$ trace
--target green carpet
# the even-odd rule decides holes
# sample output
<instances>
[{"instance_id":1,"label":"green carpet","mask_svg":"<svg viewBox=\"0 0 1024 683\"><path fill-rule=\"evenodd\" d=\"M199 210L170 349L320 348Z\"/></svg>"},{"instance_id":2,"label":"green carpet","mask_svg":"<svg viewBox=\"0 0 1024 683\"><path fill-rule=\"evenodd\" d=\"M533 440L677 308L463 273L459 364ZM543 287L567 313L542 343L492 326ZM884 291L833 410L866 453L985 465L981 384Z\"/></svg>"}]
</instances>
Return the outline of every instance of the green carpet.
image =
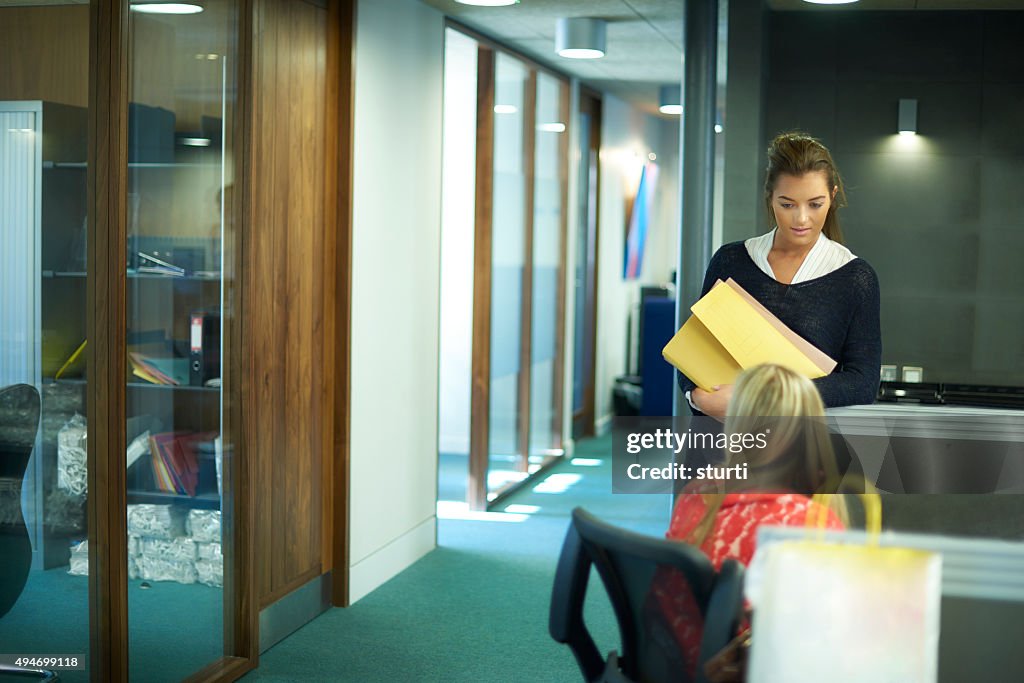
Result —
<instances>
[{"instance_id":1,"label":"green carpet","mask_svg":"<svg viewBox=\"0 0 1024 683\"><path fill-rule=\"evenodd\" d=\"M129 663L131 680L143 683L169 683L179 681L220 657L222 652L222 590L203 585L184 585L172 582L150 582L150 588L143 588L143 581L131 580L128 587L129 607ZM0 620L0 654L88 654L88 577L69 575L66 568L30 572L28 583L12 610ZM61 671L61 680L70 683L86 683L89 671Z\"/></svg>"},{"instance_id":2,"label":"green carpet","mask_svg":"<svg viewBox=\"0 0 1024 683\"><path fill-rule=\"evenodd\" d=\"M569 649L552 641L547 632L548 609L554 572L571 509L579 504L612 523L647 533L663 535L669 519L670 497L611 495L610 470L610 437L579 443L574 460L557 465L540 485L518 492L502 508L533 510L521 521L439 520L439 547L350 608L328 611L261 656L260 667L243 680L284 681L576 681L581 676ZM618 633L610 607L600 589L591 591L586 610L587 621L603 652L617 646Z\"/></svg>"},{"instance_id":3,"label":"green carpet","mask_svg":"<svg viewBox=\"0 0 1024 683\"><path fill-rule=\"evenodd\" d=\"M259 668L244 680L287 681L576 681L580 675L569 649L552 641L547 632L548 607L554 572L571 509L579 504L615 524L660 536L668 524L669 497L611 495L609 437L579 443L574 462L561 462L537 485L516 493L503 507L531 510L508 521L439 519L439 547L351 608L330 610L264 654ZM131 680L143 683L177 682L218 657L222 640L221 591L206 586L156 582L146 590L140 581L129 581L130 664ZM63 654L88 653L87 579L58 569L32 573L19 602L0 622L0 653ZM617 647L618 632L604 592L592 589L586 615L602 651ZM64 682L85 683L88 672L61 672Z\"/></svg>"}]
</instances>

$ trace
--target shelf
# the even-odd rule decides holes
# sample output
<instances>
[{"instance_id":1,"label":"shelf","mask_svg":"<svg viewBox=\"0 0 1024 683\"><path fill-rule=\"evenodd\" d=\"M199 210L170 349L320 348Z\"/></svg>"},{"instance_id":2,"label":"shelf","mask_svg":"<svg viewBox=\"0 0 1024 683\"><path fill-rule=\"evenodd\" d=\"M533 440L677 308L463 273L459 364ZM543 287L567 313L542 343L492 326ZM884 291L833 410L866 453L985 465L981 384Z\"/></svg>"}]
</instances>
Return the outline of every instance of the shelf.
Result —
<instances>
[{"instance_id":1,"label":"shelf","mask_svg":"<svg viewBox=\"0 0 1024 683\"><path fill-rule=\"evenodd\" d=\"M170 281L183 281L220 282L221 278L219 273L214 275L169 275L150 273L127 272L127 279L157 280ZM72 271L59 271L46 270L42 271L42 278L53 279L58 279L65 278L69 279L80 278L85 278L87 274L84 272Z\"/></svg>"},{"instance_id":2,"label":"shelf","mask_svg":"<svg viewBox=\"0 0 1024 683\"><path fill-rule=\"evenodd\" d=\"M165 162L161 163L157 162L128 162L128 168L218 168L222 165L218 163L185 163ZM83 169L87 168L87 162L63 162L43 161L43 169Z\"/></svg>"},{"instance_id":3,"label":"shelf","mask_svg":"<svg viewBox=\"0 0 1024 683\"><path fill-rule=\"evenodd\" d=\"M168 280L177 281L188 281L217 282L221 281L220 273L209 275L178 275L151 273L141 273L129 271L127 274L128 279Z\"/></svg>"},{"instance_id":4,"label":"shelf","mask_svg":"<svg viewBox=\"0 0 1024 683\"><path fill-rule=\"evenodd\" d=\"M127 501L131 503L170 504L176 504L195 509L220 509L221 499L217 493L202 493L195 496L168 493L159 491L137 490L128 489L127 494Z\"/></svg>"},{"instance_id":5,"label":"shelf","mask_svg":"<svg viewBox=\"0 0 1024 683\"><path fill-rule=\"evenodd\" d=\"M72 271L62 271L42 270L42 278L47 279L66 278L70 279L79 278L84 278L88 275L86 272Z\"/></svg>"},{"instance_id":6,"label":"shelf","mask_svg":"<svg viewBox=\"0 0 1024 683\"><path fill-rule=\"evenodd\" d=\"M125 385L131 389L151 389L161 391L175 391L196 392L211 393L220 391L222 387L212 387L188 385L171 385L155 384L143 382L129 382ZM84 385L88 380L75 378L60 379L44 378L43 384L55 384Z\"/></svg>"},{"instance_id":7,"label":"shelf","mask_svg":"<svg viewBox=\"0 0 1024 683\"><path fill-rule=\"evenodd\" d=\"M211 393L220 391L221 387L212 387L189 385L171 385L155 384L143 382L128 382L126 387L138 389L152 389L166 391L174 391L197 392Z\"/></svg>"}]
</instances>

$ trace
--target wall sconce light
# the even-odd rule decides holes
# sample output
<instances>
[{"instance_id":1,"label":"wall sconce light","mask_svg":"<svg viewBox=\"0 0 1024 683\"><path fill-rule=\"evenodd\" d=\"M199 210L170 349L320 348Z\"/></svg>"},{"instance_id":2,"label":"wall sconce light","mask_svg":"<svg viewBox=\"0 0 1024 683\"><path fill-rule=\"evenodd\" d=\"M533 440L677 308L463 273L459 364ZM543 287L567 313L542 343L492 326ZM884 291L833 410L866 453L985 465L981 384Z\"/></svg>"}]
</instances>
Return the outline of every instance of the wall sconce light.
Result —
<instances>
[{"instance_id":1,"label":"wall sconce light","mask_svg":"<svg viewBox=\"0 0 1024 683\"><path fill-rule=\"evenodd\" d=\"M559 18L556 25L555 49L558 55L565 58L578 59L596 59L604 56L606 47L606 21L602 19L582 17Z\"/></svg>"},{"instance_id":2,"label":"wall sconce light","mask_svg":"<svg viewBox=\"0 0 1024 683\"><path fill-rule=\"evenodd\" d=\"M898 110L898 131L900 135L917 135L917 99L900 99Z\"/></svg>"},{"instance_id":3,"label":"wall sconce light","mask_svg":"<svg viewBox=\"0 0 1024 683\"><path fill-rule=\"evenodd\" d=\"M664 114L675 115L681 115L683 110L681 99L681 85L664 85L659 88L659 111Z\"/></svg>"}]
</instances>

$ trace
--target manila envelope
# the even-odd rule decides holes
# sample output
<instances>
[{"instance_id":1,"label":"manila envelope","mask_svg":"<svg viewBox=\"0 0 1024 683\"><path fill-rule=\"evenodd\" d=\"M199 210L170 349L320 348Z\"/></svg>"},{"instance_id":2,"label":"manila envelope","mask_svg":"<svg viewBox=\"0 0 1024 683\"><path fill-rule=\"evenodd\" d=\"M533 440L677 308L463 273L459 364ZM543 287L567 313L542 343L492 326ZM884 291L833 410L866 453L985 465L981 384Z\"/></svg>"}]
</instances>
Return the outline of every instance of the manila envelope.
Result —
<instances>
[{"instance_id":1,"label":"manila envelope","mask_svg":"<svg viewBox=\"0 0 1024 683\"><path fill-rule=\"evenodd\" d=\"M827 375L834 369L836 362L794 333L730 278L727 282L719 282L703 297L691 307L692 315L662 351L664 358L704 390L711 390L712 386L732 383L741 370L763 363L773 363L785 366L812 379Z\"/></svg>"}]
</instances>

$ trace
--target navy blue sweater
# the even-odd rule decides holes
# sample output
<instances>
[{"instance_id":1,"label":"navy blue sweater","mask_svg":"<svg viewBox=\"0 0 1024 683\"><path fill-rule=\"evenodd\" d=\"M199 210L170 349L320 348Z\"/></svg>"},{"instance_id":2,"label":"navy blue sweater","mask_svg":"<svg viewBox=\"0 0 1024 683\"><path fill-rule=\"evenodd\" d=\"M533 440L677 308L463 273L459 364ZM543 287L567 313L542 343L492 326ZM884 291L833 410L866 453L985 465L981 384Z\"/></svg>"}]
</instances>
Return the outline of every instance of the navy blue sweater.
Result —
<instances>
[{"instance_id":1,"label":"navy blue sweater","mask_svg":"<svg viewBox=\"0 0 1024 683\"><path fill-rule=\"evenodd\" d=\"M826 407L873 403L880 380L881 349L879 287L876 273L865 260L857 258L829 274L793 285L782 284L760 270L750 257L743 242L735 242L722 246L712 258L705 275L702 296L710 290L717 280L733 279L792 330L838 363L831 375L814 380ZM692 390L696 385L680 373L679 383L684 392Z\"/></svg>"}]
</instances>

